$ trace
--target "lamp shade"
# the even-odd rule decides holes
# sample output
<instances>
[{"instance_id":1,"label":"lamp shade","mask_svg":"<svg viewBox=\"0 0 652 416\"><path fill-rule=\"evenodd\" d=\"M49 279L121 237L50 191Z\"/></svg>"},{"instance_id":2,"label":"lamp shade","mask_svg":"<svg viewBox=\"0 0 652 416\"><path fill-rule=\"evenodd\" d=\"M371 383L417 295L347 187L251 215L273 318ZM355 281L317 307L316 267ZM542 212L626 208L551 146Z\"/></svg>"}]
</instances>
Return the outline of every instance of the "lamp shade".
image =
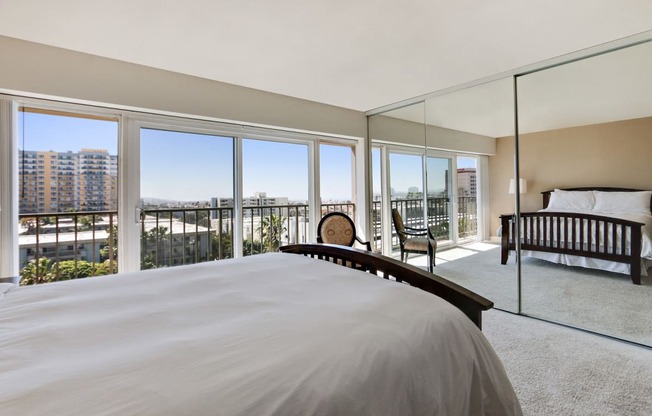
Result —
<instances>
[{"instance_id":1,"label":"lamp shade","mask_svg":"<svg viewBox=\"0 0 652 416\"><path fill-rule=\"evenodd\" d=\"M519 179L519 193L523 194L527 192L527 181L524 179ZM514 194L516 189L516 182L515 178L510 180L509 189L509 194Z\"/></svg>"}]
</instances>

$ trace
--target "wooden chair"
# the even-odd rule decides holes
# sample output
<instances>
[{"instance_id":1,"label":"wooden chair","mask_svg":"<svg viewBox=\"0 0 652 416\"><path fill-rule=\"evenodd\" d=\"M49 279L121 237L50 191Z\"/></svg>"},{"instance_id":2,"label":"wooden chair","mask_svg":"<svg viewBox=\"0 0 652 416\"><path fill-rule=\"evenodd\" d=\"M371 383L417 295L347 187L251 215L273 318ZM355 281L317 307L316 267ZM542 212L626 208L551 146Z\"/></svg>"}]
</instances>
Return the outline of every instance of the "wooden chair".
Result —
<instances>
[{"instance_id":1,"label":"wooden chair","mask_svg":"<svg viewBox=\"0 0 652 416\"><path fill-rule=\"evenodd\" d=\"M360 244L365 245L367 250L371 252L371 245L369 241L362 241L356 234L355 225L349 216L341 212L330 212L322 217L318 225L317 232L318 232L317 243L337 244L352 247L355 241L358 241Z\"/></svg>"},{"instance_id":2,"label":"wooden chair","mask_svg":"<svg viewBox=\"0 0 652 416\"><path fill-rule=\"evenodd\" d=\"M401 261L407 262L408 254L412 253L427 254L428 258L428 271L432 273L435 266L435 255L437 246L437 242L429 228L420 228L406 227L398 210L394 208L391 212L395 230L399 239L401 254Z\"/></svg>"}]
</instances>

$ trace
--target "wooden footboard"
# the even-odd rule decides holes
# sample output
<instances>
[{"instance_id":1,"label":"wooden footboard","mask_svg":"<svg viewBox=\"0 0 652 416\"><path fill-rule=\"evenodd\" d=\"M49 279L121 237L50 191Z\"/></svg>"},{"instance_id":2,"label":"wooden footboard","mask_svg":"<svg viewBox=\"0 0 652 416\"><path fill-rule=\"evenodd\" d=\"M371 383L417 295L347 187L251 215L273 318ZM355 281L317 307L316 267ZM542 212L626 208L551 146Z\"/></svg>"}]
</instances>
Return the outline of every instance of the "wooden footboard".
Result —
<instances>
[{"instance_id":1,"label":"wooden footboard","mask_svg":"<svg viewBox=\"0 0 652 416\"><path fill-rule=\"evenodd\" d=\"M521 220L521 233L520 244L522 250L526 250L564 254L605 260L630 264L630 274L633 284L640 284L641 268L641 248L643 223L622 219L589 214L558 212L530 212L520 214ZM502 228L501 243L501 263L506 265L510 250L515 250L516 223L514 214L500 216Z\"/></svg>"},{"instance_id":2,"label":"wooden footboard","mask_svg":"<svg viewBox=\"0 0 652 416\"><path fill-rule=\"evenodd\" d=\"M421 289L444 299L458 308L481 329L482 319L481 313L494 307L492 302L473 292L443 278L408 264L403 263L388 257L374 253L349 247L329 244L296 244L279 247L281 252L300 254L307 256L324 260L371 273L384 278L402 282Z\"/></svg>"}]
</instances>

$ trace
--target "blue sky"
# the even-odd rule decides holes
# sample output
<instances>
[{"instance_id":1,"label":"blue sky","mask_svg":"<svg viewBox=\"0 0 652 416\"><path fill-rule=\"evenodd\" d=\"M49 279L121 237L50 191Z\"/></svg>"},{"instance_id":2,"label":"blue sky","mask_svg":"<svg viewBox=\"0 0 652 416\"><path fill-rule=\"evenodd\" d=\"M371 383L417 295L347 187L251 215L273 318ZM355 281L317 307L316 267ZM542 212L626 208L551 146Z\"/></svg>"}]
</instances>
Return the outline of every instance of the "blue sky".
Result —
<instances>
[{"instance_id":1,"label":"blue sky","mask_svg":"<svg viewBox=\"0 0 652 416\"><path fill-rule=\"evenodd\" d=\"M189 201L206 201L213 197L233 197L233 140L225 137L144 129L141 133L141 197ZM291 200L308 200L308 145L243 139L243 196L251 196L256 192L266 192L269 197L287 197ZM78 151L82 148L106 149L112 154L117 154L118 122L21 112L19 125L20 149L32 150ZM320 145L321 200L350 200L352 195L352 151L348 146ZM390 161L392 169L391 186L397 192L406 192L411 187L422 188L420 156L390 154ZM430 191L443 189L445 164L436 166L436 159L430 159L429 164L430 173L428 187ZM380 170L378 164L378 152L374 150L372 164L374 183L374 194L380 193ZM475 159L471 157L458 157L458 167L475 167Z\"/></svg>"},{"instance_id":2,"label":"blue sky","mask_svg":"<svg viewBox=\"0 0 652 416\"><path fill-rule=\"evenodd\" d=\"M390 177L390 186L396 192L407 192L410 187L417 187L419 191L422 191L422 161L421 156L395 153L389 153L391 170ZM428 157L427 170L428 168L428 192L444 190L445 186L445 176L444 172L448 169L448 160L442 158ZM380 154L379 150L373 149L372 156L373 194L378 196L381 192L380 187ZM457 157L457 168L463 168L476 167L476 159L472 157Z\"/></svg>"},{"instance_id":3,"label":"blue sky","mask_svg":"<svg viewBox=\"0 0 652 416\"><path fill-rule=\"evenodd\" d=\"M141 133L141 196L177 200L208 200L212 197L233 197L233 139L226 137L143 129ZM265 192L271 197L287 196L291 200L308 200L308 145L243 139L243 195L250 196L258 191ZM78 151L82 148L106 149L112 154L117 154L118 122L21 112L19 126L20 148L28 150ZM322 145L320 149L321 161L321 194L323 200L350 200L352 193L352 162L351 149L344 146Z\"/></svg>"}]
</instances>

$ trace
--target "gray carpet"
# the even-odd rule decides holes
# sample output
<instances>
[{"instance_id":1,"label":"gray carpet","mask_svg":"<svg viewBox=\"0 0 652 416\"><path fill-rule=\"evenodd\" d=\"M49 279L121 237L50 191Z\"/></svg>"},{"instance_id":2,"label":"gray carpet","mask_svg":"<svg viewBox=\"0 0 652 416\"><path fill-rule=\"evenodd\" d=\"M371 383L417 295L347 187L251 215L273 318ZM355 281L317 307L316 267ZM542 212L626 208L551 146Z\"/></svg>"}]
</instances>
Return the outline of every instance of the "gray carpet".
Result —
<instances>
[{"instance_id":1,"label":"gray carpet","mask_svg":"<svg viewBox=\"0 0 652 416\"><path fill-rule=\"evenodd\" d=\"M549 415L652 415L652 350L617 341L529 318L491 309L484 316L483 331L493 346L503 363L521 403L525 416Z\"/></svg>"},{"instance_id":2,"label":"gray carpet","mask_svg":"<svg viewBox=\"0 0 652 416\"><path fill-rule=\"evenodd\" d=\"M522 268L523 272L522 287L522 313L527 314L652 346L652 277L642 277L642 285L633 285L628 275L558 265L532 258L524 258ZM472 290L493 301L496 308L517 312L517 290L516 265L512 256L507 265L500 265L499 246L487 243L476 243L464 247L437 253L437 264L435 273Z\"/></svg>"}]
</instances>

